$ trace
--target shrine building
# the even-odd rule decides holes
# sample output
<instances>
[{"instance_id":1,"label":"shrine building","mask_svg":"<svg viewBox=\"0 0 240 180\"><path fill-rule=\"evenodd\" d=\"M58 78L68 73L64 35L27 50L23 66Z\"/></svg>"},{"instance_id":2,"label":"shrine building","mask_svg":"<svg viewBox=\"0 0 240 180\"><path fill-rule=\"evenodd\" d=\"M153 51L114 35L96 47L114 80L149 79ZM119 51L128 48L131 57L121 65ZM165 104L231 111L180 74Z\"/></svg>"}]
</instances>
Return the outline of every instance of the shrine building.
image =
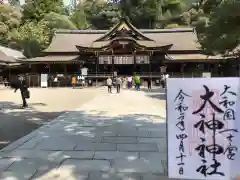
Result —
<instances>
[{"instance_id":1,"label":"shrine building","mask_svg":"<svg viewBox=\"0 0 240 180\"><path fill-rule=\"evenodd\" d=\"M60 74L63 79L68 79L73 75L81 74L81 68L88 68L87 77L98 83L105 81L108 76L113 76L114 73L120 76L129 76L135 74L139 75L143 79L151 78L153 81L159 79L162 73L167 73L172 77L201 77L203 72L209 72L213 76L236 76L235 72L231 71L232 65L230 60L221 56L209 56L204 53L197 39L197 36L193 28L157 29L137 29L128 21L123 19L110 30L57 30L48 48L43 51L41 56L29 59L22 59L17 61L22 65L17 68L5 68L5 74L16 74L27 73L32 78L30 83L34 86L38 86L40 81L40 74L46 74L55 76Z\"/></svg>"}]
</instances>

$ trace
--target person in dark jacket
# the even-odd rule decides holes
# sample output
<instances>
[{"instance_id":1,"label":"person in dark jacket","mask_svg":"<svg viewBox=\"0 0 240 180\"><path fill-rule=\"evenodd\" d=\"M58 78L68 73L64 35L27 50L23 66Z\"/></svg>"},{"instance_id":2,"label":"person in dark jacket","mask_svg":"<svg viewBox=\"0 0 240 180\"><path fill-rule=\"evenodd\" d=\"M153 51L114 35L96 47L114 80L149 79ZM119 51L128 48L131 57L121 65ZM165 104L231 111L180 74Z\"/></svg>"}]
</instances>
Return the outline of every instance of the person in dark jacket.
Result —
<instances>
[{"instance_id":1,"label":"person in dark jacket","mask_svg":"<svg viewBox=\"0 0 240 180\"><path fill-rule=\"evenodd\" d=\"M151 79L149 77L147 81L148 86L148 90L151 90Z\"/></svg>"},{"instance_id":2,"label":"person in dark jacket","mask_svg":"<svg viewBox=\"0 0 240 180\"><path fill-rule=\"evenodd\" d=\"M28 87L26 81L22 76L18 76L18 77L13 84L12 87L15 88L14 92L16 92L19 88L20 90L23 103L22 107L24 108L28 107L28 105L26 101L27 96L28 92Z\"/></svg>"}]
</instances>

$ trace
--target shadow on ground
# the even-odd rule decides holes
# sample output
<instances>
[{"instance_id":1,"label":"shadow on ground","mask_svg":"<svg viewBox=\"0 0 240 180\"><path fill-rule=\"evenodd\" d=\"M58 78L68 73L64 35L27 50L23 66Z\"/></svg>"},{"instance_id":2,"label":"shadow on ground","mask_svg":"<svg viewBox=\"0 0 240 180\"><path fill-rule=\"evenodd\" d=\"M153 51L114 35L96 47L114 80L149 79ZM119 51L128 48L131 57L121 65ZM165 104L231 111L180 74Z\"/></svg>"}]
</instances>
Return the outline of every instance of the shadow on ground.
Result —
<instances>
[{"instance_id":1,"label":"shadow on ground","mask_svg":"<svg viewBox=\"0 0 240 180\"><path fill-rule=\"evenodd\" d=\"M146 93L146 96L152 98L162 100L166 100L166 91L165 89L160 87L154 88L150 90L149 90L145 87L143 87L139 90ZM132 91L136 91L136 89L131 89Z\"/></svg>"},{"instance_id":2,"label":"shadow on ground","mask_svg":"<svg viewBox=\"0 0 240 180\"><path fill-rule=\"evenodd\" d=\"M50 121L52 119L57 117L64 112L41 112L36 110L33 106L46 106L46 104L42 103L29 103L29 108L23 109L22 109L20 104L16 104L11 102L1 101L0 102L0 149L1 149L10 143L22 137L27 134L36 129L46 122Z\"/></svg>"},{"instance_id":3,"label":"shadow on ground","mask_svg":"<svg viewBox=\"0 0 240 180\"><path fill-rule=\"evenodd\" d=\"M2 175L4 177L10 177L17 180L21 180L23 174L30 179L62 179L81 180L104 179L113 180L117 179L124 180L130 177L134 180L144 179L151 179L147 176L151 166L157 171L150 176L160 177L161 173L166 173L166 154L163 160L156 159L152 161L146 156L141 157L141 148L137 149L139 144L148 146L152 152L158 152L163 150L160 147L166 144L166 129L165 118L157 115L141 114L132 114L117 116L106 116L107 112L102 111L100 112L71 111L67 112L45 126L41 128L31 137L17 146L24 148L25 145L35 143L29 151L35 152L34 155L39 163L29 154L20 154L13 157L18 157L18 161L11 162L9 167L7 167ZM127 155L121 158L120 164L111 159L111 153L107 157L100 153L96 153L96 151L106 150L106 143L110 144L108 151L125 151L122 145L129 143L133 152L138 152L138 155ZM26 117L24 122L31 126L38 126L32 121L27 119L27 117L34 117L40 114L33 111L31 112L19 112L18 116ZM90 152L89 156L72 153L75 151L79 153ZM164 172L159 172L160 164L164 167ZM13 170L18 167L21 171ZM84 146L90 142L91 146ZM136 165L143 162L143 166ZM13 149L5 153L7 154L15 149ZM122 165L121 162L127 163ZM9 157L6 154L5 158Z\"/></svg>"}]
</instances>

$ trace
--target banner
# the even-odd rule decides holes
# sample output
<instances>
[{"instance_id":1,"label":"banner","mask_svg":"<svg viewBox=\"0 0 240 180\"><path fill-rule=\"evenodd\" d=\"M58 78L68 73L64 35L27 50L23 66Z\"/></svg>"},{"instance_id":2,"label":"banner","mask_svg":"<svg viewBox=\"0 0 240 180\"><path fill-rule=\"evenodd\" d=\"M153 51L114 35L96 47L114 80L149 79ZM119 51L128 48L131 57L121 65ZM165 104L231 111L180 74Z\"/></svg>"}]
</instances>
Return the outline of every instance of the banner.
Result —
<instances>
[{"instance_id":1,"label":"banner","mask_svg":"<svg viewBox=\"0 0 240 180\"><path fill-rule=\"evenodd\" d=\"M48 74L41 74L41 87L45 87L44 88L48 87Z\"/></svg>"}]
</instances>

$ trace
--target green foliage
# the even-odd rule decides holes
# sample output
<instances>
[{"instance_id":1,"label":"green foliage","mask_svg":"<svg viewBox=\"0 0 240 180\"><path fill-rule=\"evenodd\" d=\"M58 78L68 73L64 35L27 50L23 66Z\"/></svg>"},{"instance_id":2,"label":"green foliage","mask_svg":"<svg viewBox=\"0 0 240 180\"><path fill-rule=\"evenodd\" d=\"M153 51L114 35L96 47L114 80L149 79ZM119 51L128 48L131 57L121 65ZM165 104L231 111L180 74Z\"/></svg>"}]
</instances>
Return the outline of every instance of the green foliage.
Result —
<instances>
[{"instance_id":1,"label":"green foliage","mask_svg":"<svg viewBox=\"0 0 240 180\"><path fill-rule=\"evenodd\" d=\"M189 6L186 2L179 0L138 0L134 1L128 0L124 0L120 1L120 9L122 13L123 16L128 16L130 20L136 27L141 28L163 28L167 26L169 24L177 24L182 25L189 24L189 20L187 18L186 20L186 15L182 16L183 13L188 10Z\"/></svg>"},{"instance_id":2,"label":"green foliage","mask_svg":"<svg viewBox=\"0 0 240 180\"><path fill-rule=\"evenodd\" d=\"M90 25L88 21L87 20L87 16L85 12L84 7L83 8L82 4L79 4L73 12L71 16L70 17L71 21L73 22L78 29L86 29L90 27Z\"/></svg>"},{"instance_id":3,"label":"green foliage","mask_svg":"<svg viewBox=\"0 0 240 180\"><path fill-rule=\"evenodd\" d=\"M240 2L236 0L230 0L218 4L208 16L199 20L197 24L196 24L199 40L202 45L203 49L209 52L226 54L230 52L236 48L240 43L240 15L239 11L240 7Z\"/></svg>"},{"instance_id":4,"label":"green foliage","mask_svg":"<svg viewBox=\"0 0 240 180\"><path fill-rule=\"evenodd\" d=\"M23 20L24 22L29 21L39 21L43 19L45 15L51 12L53 12L61 14L67 14L66 9L63 5L63 1L61 0L36 0L32 1L27 1L26 4L23 5Z\"/></svg>"},{"instance_id":5,"label":"green foliage","mask_svg":"<svg viewBox=\"0 0 240 180\"><path fill-rule=\"evenodd\" d=\"M42 49L46 48L49 44L52 36L55 29L108 29L118 22L120 17L128 17L131 22L138 28L146 29L153 28L175 28L179 27L192 26L196 27L198 38L204 49L209 52L219 53L227 53L231 51L239 44L240 25L239 8L240 10L239 0L158 0L111 0L106 1L102 0L86 0L81 2L71 10L63 5L63 0L26 0L26 4L22 6L22 14L19 10L19 0L10 0L10 4L14 7L0 3L0 43L5 45L9 44L15 48L19 49L19 47L23 48L25 54L29 57L38 55Z\"/></svg>"},{"instance_id":6,"label":"green foliage","mask_svg":"<svg viewBox=\"0 0 240 180\"><path fill-rule=\"evenodd\" d=\"M6 45L8 44L11 38L9 35L9 32L13 31L14 29L19 27L21 20L21 13L9 5L5 4L0 4L0 43Z\"/></svg>"},{"instance_id":7,"label":"green foliage","mask_svg":"<svg viewBox=\"0 0 240 180\"><path fill-rule=\"evenodd\" d=\"M40 23L34 22L27 22L24 24L19 28L11 33L12 39L20 45L24 51L24 55L27 57L32 57L38 55L41 51L42 50L47 47L48 43L49 45L51 35L50 34L50 30L47 26L47 23L43 22L38 22Z\"/></svg>"},{"instance_id":8,"label":"green foliage","mask_svg":"<svg viewBox=\"0 0 240 180\"><path fill-rule=\"evenodd\" d=\"M18 7L20 6L20 0L8 0L8 1L11 6Z\"/></svg>"},{"instance_id":9,"label":"green foliage","mask_svg":"<svg viewBox=\"0 0 240 180\"><path fill-rule=\"evenodd\" d=\"M91 24L91 28L96 29L108 29L110 28L118 21L119 13L118 5L114 3L110 2L104 2L91 0L87 0L89 1L84 2L83 6L84 10L84 12L86 15L86 20Z\"/></svg>"},{"instance_id":10,"label":"green foliage","mask_svg":"<svg viewBox=\"0 0 240 180\"><path fill-rule=\"evenodd\" d=\"M170 29L174 28L178 28L180 26L177 24L169 24L164 28Z\"/></svg>"},{"instance_id":11,"label":"green foliage","mask_svg":"<svg viewBox=\"0 0 240 180\"><path fill-rule=\"evenodd\" d=\"M46 14L42 20L41 21L45 22L49 29L53 30L54 29L77 29L75 25L73 23L68 17L69 16L58 14L53 12L49 12L51 13Z\"/></svg>"}]
</instances>

